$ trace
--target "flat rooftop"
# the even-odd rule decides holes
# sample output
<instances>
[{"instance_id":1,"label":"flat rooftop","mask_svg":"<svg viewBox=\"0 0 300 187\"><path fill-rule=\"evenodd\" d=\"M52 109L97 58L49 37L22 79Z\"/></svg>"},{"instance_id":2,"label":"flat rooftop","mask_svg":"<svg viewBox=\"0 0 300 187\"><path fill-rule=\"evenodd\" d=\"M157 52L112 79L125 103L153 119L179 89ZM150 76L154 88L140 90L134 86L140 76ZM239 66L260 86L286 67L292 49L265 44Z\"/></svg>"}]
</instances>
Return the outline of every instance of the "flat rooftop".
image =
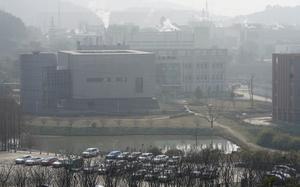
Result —
<instances>
[{"instance_id":1,"label":"flat rooftop","mask_svg":"<svg viewBox=\"0 0 300 187\"><path fill-rule=\"evenodd\" d=\"M72 51L60 51L60 53L63 53L75 55L110 55L127 54L151 54L153 53L148 52L133 50L74 50Z\"/></svg>"}]
</instances>

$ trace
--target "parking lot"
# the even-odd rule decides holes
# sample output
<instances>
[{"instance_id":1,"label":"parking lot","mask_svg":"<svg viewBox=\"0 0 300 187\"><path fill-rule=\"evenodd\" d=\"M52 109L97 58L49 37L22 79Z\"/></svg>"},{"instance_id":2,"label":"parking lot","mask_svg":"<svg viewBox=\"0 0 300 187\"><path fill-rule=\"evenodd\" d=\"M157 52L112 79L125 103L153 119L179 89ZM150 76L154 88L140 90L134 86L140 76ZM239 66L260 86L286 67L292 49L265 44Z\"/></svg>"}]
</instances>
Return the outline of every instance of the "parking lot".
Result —
<instances>
[{"instance_id":1,"label":"parking lot","mask_svg":"<svg viewBox=\"0 0 300 187\"><path fill-rule=\"evenodd\" d=\"M81 156L67 155L60 155L56 157L52 154L40 154L36 152L24 158L24 152L2 154L1 158L8 166L7 161L14 162L13 171L22 171L26 173L25 175L27 182L38 181L43 182L44 186L60 186L62 181L68 181L75 186L94 186L98 185L109 186L197 186L205 185L214 186L230 183L232 185L240 184L250 167L246 163L230 160L226 160L228 156L224 155L217 151L212 150L195 153L184 154L180 151L170 152L164 154L160 153L143 152L130 152L112 151L109 153L100 152L97 148L89 148L82 152ZM284 185L286 181L293 179L297 179L297 171L290 166L282 165L276 165L261 169L254 174L254 182L258 182L266 177L274 178L277 185ZM7 165L6 170L10 169ZM37 180L40 176L41 179Z\"/></svg>"}]
</instances>

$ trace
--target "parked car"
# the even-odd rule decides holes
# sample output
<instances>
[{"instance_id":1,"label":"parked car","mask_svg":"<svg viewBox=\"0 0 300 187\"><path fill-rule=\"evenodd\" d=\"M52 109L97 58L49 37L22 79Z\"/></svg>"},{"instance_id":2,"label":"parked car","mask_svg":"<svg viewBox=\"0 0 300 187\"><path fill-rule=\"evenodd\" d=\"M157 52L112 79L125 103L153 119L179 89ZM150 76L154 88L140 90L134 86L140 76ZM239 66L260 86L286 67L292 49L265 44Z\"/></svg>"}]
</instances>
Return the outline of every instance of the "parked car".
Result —
<instances>
[{"instance_id":1,"label":"parked car","mask_svg":"<svg viewBox=\"0 0 300 187\"><path fill-rule=\"evenodd\" d=\"M97 148L90 148L86 149L83 153L82 151L82 157L85 158L89 158L96 157L100 154L100 150Z\"/></svg>"},{"instance_id":2,"label":"parked car","mask_svg":"<svg viewBox=\"0 0 300 187\"><path fill-rule=\"evenodd\" d=\"M90 174L97 173L100 167L100 165L98 164L94 164L96 165L91 165L83 168L83 172L87 174Z\"/></svg>"},{"instance_id":3,"label":"parked car","mask_svg":"<svg viewBox=\"0 0 300 187\"><path fill-rule=\"evenodd\" d=\"M128 152L122 152L121 154L117 156L117 159L120 160L127 160L129 155L131 154Z\"/></svg>"},{"instance_id":4,"label":"parked car","mask_svg":"<svg viewBox=\"0 0 300 187\"><path fill-rule=\"evenodd\" d=\"M43 159L43 158L38 157L34 157L32 158L31 158L25 161L25 165L28 166L40 165Z\"/></svg>"},{"instance_id":5,"label":"parked car","mask_svg":"<svg viewBox=\"0 0 300 187\"><path fill-rule=\"evenodd\" d=\"M50 166L59 159L54 157L49 157L44 159L43 159L41 163L42 166Z\"/></svg>"},{"instance_id":6,"label":"parked car","mask_svg":"<svg viewBox=\"0 0 300 187\"><path fill-rule=\"evenodd\" d=\"M153 158L153 154L151 153L142 153L138 158L140 161L144 162L151 161Z\"/></svg>"},{"instance_id":7,"label":"parked car","mask_svg":"<svg viewBox=\"0 0 300 187\"><path fill-rule=\"evenodd\" d=\"M52 163L52 167L55 168L60 168L65 167L69 159L63 158L65 159L59 159L56 161Z\"/></svg>"},{"instance_id":8,"label":"parked car","mask_svg":"<svg viewBox=\"0 0 300 187\"><path fill-rule=\"evenodd\" d=\"M273 170L278 171L280 171L288 174L294 177L295 177L297 173L296 171L297 170L293 168L285 165L275 165L273 169Z\"/></svg>"},{"instance_id":9,"label":"parked car","mask_svg":"<svg viewBox=\"0 0 300 187\"><path fill-rule=\"evenodd\" d=\"M142 153L140 152L135 152L131 153L128 157L128 160L133 161L133 160L137 160L138 158Z\"/></svg>"},{"instance_id":10,"label":"parked car","mask_svg":"<svg viewBox=\"0 0 300 187\"><path fill-rule=\"evenodd\" d=\"M153 160L154 163L166 163L168 161L169 157L166 155L157 155Z\"/></svg>"},{"instance_id":11,"label":"parked car","mask_svg":"<svg viewBox=\"0 0 300 187\"><path fill-rule=\"evenodd\" d=\"M32 158L33 157L29 155L25 155L25 156L15 159L15 163L18 164L24 164L27 160Z\"/></svg>"},{"instance_id":12,"label":"parked car","mask_svg":"<svg viewBox=\"0 0 300 187\"><path fill-rule=\"evenodd\" d=\"M83 166L84 162L83 158L63 158L65 159L60 159L53 163L52 166L54 168L62 168L62 167L75 171L79 171Z\"/></svg>"},{"instance_id":13,"label":"parked car","mask_svg":"<svg viewBox=\"0 0 300 187\"><path fill-rule=\"evenodd\" d=\"M118 156L122 154L122 152L118 151L114 151L110 152L110 153L106 155L106 159L117 159Z\"/></svg>"}]
</instances>

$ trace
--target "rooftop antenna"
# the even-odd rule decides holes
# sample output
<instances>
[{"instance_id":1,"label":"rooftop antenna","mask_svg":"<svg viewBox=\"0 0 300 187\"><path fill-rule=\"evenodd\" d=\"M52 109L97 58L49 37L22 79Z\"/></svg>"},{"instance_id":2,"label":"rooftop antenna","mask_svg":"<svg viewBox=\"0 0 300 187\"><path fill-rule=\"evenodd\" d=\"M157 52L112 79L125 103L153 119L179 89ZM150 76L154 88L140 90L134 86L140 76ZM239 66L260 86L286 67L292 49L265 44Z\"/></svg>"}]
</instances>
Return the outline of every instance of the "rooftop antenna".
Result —
<instances>
[{"instance_id":1,"label":"rooftop antenna","mask_svg":"<svg viewBox=\"0 0 300 187\"><path fill-rule=\"evenodd\" d=\"M61 0L58 0L58 13L57 11L58 15L58 22L57 25L59 29L61 25Z\"/></svg>"},{"instance_id":2,"label":"rooftop antenna","mask_svg":"<svg viewBox=\"0 0 300 187\"><path fill-rule=\"evenodd\" d=\"M206 0L206 11L205 9L206 15L206 17L209 21L209 11L208 4L208 0Z\"/></svg>"}]
</instances>

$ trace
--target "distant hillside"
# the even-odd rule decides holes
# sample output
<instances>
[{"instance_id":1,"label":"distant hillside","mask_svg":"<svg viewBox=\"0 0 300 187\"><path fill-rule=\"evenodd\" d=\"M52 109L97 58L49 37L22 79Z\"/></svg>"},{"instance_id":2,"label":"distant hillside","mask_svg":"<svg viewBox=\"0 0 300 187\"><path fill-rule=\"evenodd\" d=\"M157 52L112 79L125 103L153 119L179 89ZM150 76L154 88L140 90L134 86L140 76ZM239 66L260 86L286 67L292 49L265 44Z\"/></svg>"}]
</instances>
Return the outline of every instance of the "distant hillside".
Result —
<instances>
[{"instance_id":1,"label":"distant hillside","mask_svg":"<svg viewBox=\"0 0 300 187\"><path fill-rule=\"evenodd\" d=\"M69 2L62 1L59 7L57 0L0 0L0 9L4 10L13 14L19 17L23 20L26 25L33 25L38 27L45 31L48 29L52 19L54 19L55 24L58 25L59 8L60 6L61 17L60 21L62 27L67 28L76 28L80 22L84 22L94 24L101 22L97 16L93 13L87 9L75 5Z\"/></svg>"},{"instance_id":2,"label":"distant hillside","mask_svg":"<svg viewBox=\"0 0 300 187\"><path fill-rule=\"evenodd\" d=\"M264 11L244 16L239 16L234 19L236 21L242 22L245 20L249 21L247 22L252 22L264 24L281 24L296 25L300 25L300 18L299 20L300 14L300 6L292 7L269 6L268 6Z\"/></svg>"},{"instance_id":3,"label":"distant hillside","mask_svg":"<svg viewBox=\"0 0 300 187\"><path fill-rule=\"evenodd\" d=\"M0 54L1 54L15 50L18 46L26 37L27 33L26 28L22 20L8 13L1 11L0 12Z\"/></svg>"}]
</instances>

